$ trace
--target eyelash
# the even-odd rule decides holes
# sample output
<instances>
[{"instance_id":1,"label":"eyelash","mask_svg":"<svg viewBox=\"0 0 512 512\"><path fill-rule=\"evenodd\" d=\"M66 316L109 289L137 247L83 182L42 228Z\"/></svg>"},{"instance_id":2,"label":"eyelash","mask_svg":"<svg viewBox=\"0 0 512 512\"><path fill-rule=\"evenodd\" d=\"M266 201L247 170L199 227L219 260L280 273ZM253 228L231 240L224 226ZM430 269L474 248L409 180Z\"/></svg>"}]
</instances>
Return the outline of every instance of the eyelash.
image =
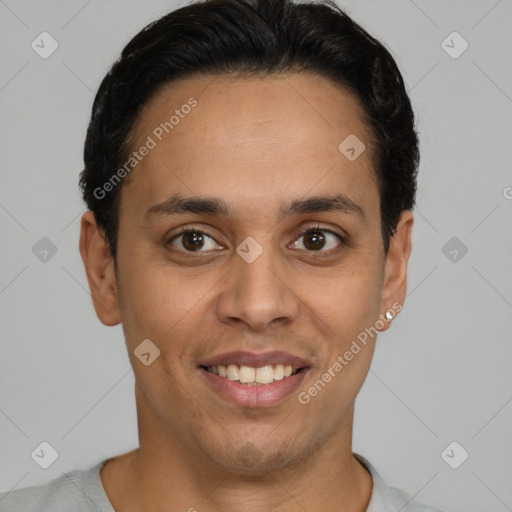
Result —
<instances>
[{"instance_id":1,"label":"eyelash","mask_svg":"<svg viewBox=\"0 0 512 512\"><path fill-rule=\"evenodd\" d=\"M319 225L311 226L306 228L298 233L297 239L308 233L315 232L324 232L329 233L337 237L342 245L347 245L347 240L340 234L328 228L323 227ZM208 236L214 240L216 239L202 229L189 226L183 226L178 233L174 234L165 244L166 246L170 246L172 242L184 234L195 233ZM316 252L320 255L329 255L339 250L338 248L325 251L321 250L317 251L305 251L312 253ZM199 254L206 251L183 251L180 249L176 249L177 251L192 255L195 254Z\"/></svg>"}]
</instances>

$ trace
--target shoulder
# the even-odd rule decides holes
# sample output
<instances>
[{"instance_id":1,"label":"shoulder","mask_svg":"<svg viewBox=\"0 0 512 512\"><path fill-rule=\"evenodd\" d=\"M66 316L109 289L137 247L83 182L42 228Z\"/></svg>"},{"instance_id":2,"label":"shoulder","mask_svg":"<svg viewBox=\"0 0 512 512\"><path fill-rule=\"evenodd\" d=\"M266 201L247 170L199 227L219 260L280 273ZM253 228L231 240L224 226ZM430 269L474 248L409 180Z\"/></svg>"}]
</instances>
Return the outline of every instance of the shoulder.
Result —
<instances>
[{"instance_id":1,"label":"shoulder","mask_svg":"<svg viewBox=\"0 0 512 512\"><path fill-rule=\"evenodd\" d=\"M105 508L101 502L95 494L95 490L90 488L90 483L94 481L95 475L99 478L99 470L104 461L86 470L75 470L64 474L46 484L22 488L0 493L0 512L91 512L111 512L112 508Z\"/></svg>"},{"instance_id":2,"label":"shoulder","mask_svg":"<svg viewBox=\"0 0 512 512\"><path fill-rule=\"evenodd\" d=\"M387 485L380 476L372 464L366 458L354 452L354 456L368 469L371 474L373 482L373 488L371 498L366 512L443 512L438 509L430 506L419 503L411 498L408 494L401 490Z\"/></svg>"},{"instance_id":3,"label":"shoulder","mask_svg":"<svg viewBox=\"0 0 512 512\"><path fill-rule=\"evenodd\" d=\"M391 507L389 510L405 512L443 512L438 509L418 502L412 499L408 494L401 490L393 487L386 486L385 497Z\"/></svg>"}]
</instances>

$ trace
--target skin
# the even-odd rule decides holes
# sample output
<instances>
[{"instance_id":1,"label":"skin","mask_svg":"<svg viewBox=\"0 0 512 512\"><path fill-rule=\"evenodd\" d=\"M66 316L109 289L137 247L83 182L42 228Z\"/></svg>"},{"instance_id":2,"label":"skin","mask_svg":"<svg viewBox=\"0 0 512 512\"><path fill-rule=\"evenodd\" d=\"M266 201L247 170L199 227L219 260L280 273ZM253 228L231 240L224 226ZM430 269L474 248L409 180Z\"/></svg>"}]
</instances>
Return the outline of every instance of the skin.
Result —
<instances>
[{"instance_id":1,"label":"skin","mask_svg":"<svg viewBox=\"0 0 512 512\"><path fill-rule=\"evenodd\" d=\"M378 188L372 164L370 136L357 98L324 78L301 73L262 78L206 77L172 83L164 87L142 110L130 138L132 151L141 146L154 129L193 96L199 104L138 164L122 187L116 272L103 234L90 210L81 219L80 248L97 315L107 327L122 323L134 373L140 448L111 460L101 469L101 480L115 511L178 510L257 512L336 509L351 511L366 511L372 490L371 474L354 458L351 447L354 401L368 373L375 346L375 336L306 406L298 402L296 392L275 406L259 409L238 407L222 399L196 369L201 359L232 350L264 351L281 350L307 359L312 366L298 392L308 389L346 352L359 333L374 325L386 310L404 302L413 215L404 210L386 256L383 249ZM174 195L219 197L233 210L227 217L197 213L145 218L146 209ZM344 194L363 209L365 217L349 212L324 211L294 215L278 220L279 205L313 196L334 194ZM349 161L337 147L350 134L355 134L368 148L354 161ZM190 236L169 240L185 225L206 231L202 252L190 252ZM133 351L147 337L162 351L149 367L140 363ZM263 253L249 265L235 249L249 235L263 247ZM349 237L347 245L323 230L324 244L301 233L317 226ZM380 321L379 331L388 329L391 323Z\"/></svg>"}]
</instances>

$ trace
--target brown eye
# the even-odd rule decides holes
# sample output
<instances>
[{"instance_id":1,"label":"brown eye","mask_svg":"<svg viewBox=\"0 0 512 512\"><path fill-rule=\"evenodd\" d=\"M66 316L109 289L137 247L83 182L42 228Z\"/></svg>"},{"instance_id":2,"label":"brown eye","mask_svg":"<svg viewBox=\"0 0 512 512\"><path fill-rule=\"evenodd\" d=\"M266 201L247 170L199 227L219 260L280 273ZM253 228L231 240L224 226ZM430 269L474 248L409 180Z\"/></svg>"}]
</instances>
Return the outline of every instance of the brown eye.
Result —
<instances>
[{"instance_id":1,"label":"brown eye","mask_svg":"<svg viewBox=\"0 0 512 512\"><path fill-rule=\"evenodd\" d=\"M338 234L330 230L321 228L309 229L301 234L298 240L303 239L302 243L298 241L294 242L295 248L302 249L309 251L324 252L329 252L336 249L336 247L344 243L344 239Z\"/></svg>"},{"instance_id":2,"label":"brown eye","mask_svg":"<svg viewBox=\"0 0 512 512\"><path fill-rule=\"evenodd\" d=\"M212 237L201 231L196 229L194 230L186 230L180 233L169 240L168 244L173 246L185 252L206 252L202 250L206 245L206 250L214 249L217 245Z\"/></svg>"},{"instance_id":3,"label":"brown eye","mask_svg":"<svg viewBox=\"0 0 512 512\"><path fill-rule=\"evenodd\" d=\"M326 239L320 231L309 231L304 236L304 245L307 250L315 250L322 249L325 244Z\"/></svg>"},{"instance_id":4,"label":"brown eye","mask_svg":"<svg viewBox=\"0 0 512 512\"><path fill-rule=\"evenodd\" d=\"M187 233L183 234L182 245L187 250L194 251L203 247L204 243L204 236L202 233L192 232Z\"/></svg>"}]
</instances>

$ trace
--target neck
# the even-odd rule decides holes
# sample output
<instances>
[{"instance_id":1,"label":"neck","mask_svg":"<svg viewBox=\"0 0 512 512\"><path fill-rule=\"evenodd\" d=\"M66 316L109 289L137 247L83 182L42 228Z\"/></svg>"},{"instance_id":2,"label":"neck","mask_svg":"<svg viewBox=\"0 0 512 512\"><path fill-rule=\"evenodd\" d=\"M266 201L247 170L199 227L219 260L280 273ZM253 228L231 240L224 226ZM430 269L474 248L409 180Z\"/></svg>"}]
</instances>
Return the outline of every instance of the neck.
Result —
<instances>
[{"instance_id":1,"label":"neck","mask_svg":"<svg viewBox=\"0 0 512 512\"><path fill-rule=\"evenodd\" d=\"M356 512L366 512L372 489L371 475L353 455L351 448L353 412L353 407L344 425L326 441L310 447L310 451L287 466L275 471L260 471L254 465L248 473L230 472L202 453L196 453L184 443L177 440L167 431L148 420L148 415L139 414L139 448L133 451L110 460L102 469L100 475L108 497L117 512L130 512L168 509L195 512L266 512L270 509L277 512L289 512L298 510L319 511L333 508Z\"/></svg>"}]
</instances>

